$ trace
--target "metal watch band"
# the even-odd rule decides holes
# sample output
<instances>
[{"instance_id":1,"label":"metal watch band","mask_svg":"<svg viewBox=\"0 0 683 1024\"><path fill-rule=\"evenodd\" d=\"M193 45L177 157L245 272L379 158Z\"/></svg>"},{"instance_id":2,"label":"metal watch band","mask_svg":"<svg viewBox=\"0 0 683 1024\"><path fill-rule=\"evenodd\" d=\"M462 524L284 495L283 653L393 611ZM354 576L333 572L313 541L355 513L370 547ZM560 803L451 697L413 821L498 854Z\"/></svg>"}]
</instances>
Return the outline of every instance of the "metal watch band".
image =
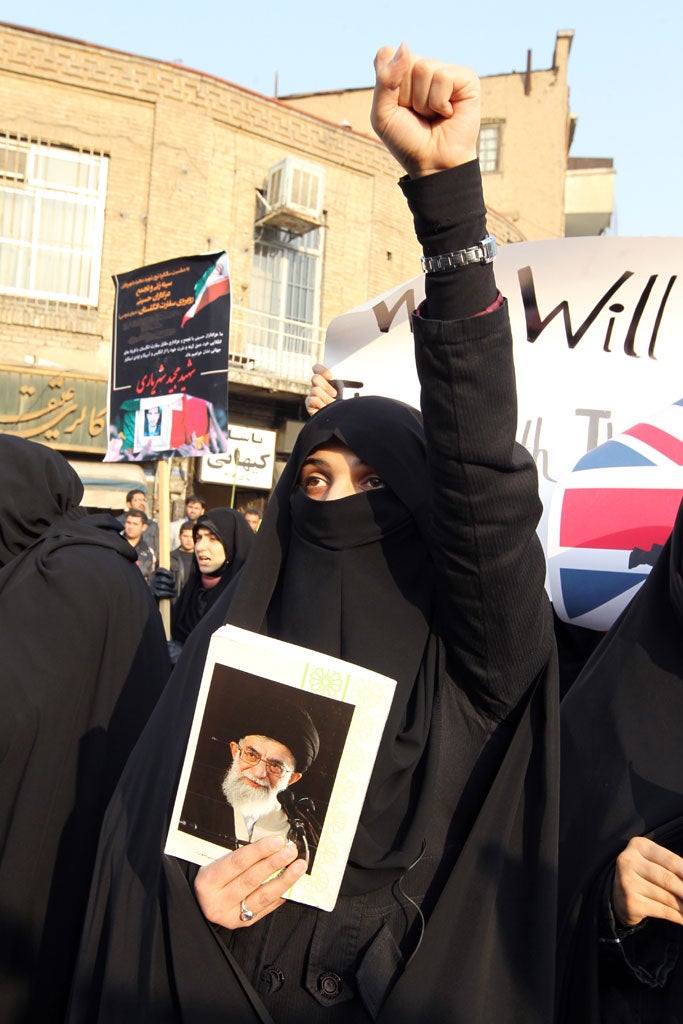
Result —
<instances>
[{"instance_id":1,"label":"metal watch band","mask_svg":"<svg viewBox=\"0 0 683 1024\"><path fill-rule=\"evenodd\" d=\"M494 236L488 235L477 244L464 249L436 256L422 256L421 261L423 273L448 272L473 264L486 264L492 262L497 252L497 246Z\"/></svg>"}]
</instances>

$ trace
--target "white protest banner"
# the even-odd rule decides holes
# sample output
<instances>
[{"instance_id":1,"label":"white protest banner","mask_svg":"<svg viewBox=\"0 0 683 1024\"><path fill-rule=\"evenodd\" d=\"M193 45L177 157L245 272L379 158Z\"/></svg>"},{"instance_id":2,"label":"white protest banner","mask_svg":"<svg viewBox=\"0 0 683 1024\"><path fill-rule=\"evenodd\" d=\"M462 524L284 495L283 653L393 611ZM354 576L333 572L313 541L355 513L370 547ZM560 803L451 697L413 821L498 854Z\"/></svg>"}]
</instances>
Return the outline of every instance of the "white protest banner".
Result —
<instances>
[{"instance_id":1,"label":"white protest banner","mask_svg":"<svg viewBox=\"0 0 683 1024\"><path fill-rule=\"evenodd\" d=\"M513 333L519 404L518 439L532 453L539 470L539 488L545 511L538 531L547 552L548 510L555 485L591 450L683 398L683 298L679 278L683 268L683 239L605 238L576 238L512 244L502 247L494 265L499 289L508 299ZM424 280L418 277L334 320L327 331L325 361L336 377L363 381L362 394L384 394L417 405L420 391L415 373L408 313L424 298Z\"/></svg>"}]
</instances>

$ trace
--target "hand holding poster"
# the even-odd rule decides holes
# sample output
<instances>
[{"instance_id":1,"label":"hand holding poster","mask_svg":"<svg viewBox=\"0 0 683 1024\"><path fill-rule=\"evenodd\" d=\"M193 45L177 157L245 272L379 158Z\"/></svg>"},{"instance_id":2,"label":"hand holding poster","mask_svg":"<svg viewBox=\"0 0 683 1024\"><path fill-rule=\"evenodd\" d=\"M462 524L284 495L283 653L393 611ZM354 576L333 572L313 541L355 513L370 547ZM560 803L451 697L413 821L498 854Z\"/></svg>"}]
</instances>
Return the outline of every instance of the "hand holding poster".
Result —
<instances>
[{"instance_id":1,"label":"hand holding poster","mask_svg":"<svg viewBox=\"0 0 683 1024\"><path fill-rule=\"evenodd\" d=\"M164 852L201 865L272 834L281 835L296 845L299 857L306 861L306 871L284 897L329 911L334 908L395 689L395 680L333 657L228 625L216 630L211 639Z\"/></svg>"},{"instance_id":2,"label":"hand holding poster","mask_svg":"<svg viewBox=\"0 0 683 1024\"><path fill-rule=\"evenodd\" d=\"M227 451L227 378L230 311L230 279L226 252L169 260L115 276L116 294L113 335L111 382L109 401L109 447L104 461L131 461L156 460L173 455L200 455Z\"/></svg>"}]
</instances>

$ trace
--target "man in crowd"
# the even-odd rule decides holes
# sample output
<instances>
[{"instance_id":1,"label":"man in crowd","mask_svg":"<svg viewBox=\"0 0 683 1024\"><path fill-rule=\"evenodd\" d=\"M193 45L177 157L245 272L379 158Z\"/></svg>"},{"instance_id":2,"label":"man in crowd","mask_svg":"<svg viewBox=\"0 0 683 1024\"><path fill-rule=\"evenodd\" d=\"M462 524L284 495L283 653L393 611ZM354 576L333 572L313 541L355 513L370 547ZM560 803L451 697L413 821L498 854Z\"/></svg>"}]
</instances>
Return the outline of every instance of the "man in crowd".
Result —
<instances>
[{"instance_id":1,"label":"man in crowd","mask_svg":"<svg viewBox=\"0 0 683 1024\"><path fill-rule=\"evenodd\" d=\"M262 518L261 514L257 508L251 506L246 509L244 513L245 518L254 532L258 532Z\"/></svg>"},{"instance_id":2,"label":"man in crowd","mask_svg":"<svg viewBox=\"0 0 683 1024\"><path fill-rule=\"evenodd\" d=\"M126 506L123 512L118 517L119 521L124 526L127 513L131 510L141 511L146 514L145 541L146 545L150 548L154 555L155 563L158 561L159 554L158 545L158 525L147 516L147 494L145 490L141 488L135 488L127 492L125 501Z\"/></svg>"},{"instance_id":3,"label":"man in crowd","mask_svg":"<svg viewBox=\"0 0 683 1024\"><path fill-rule=\"evenodd\" d=\"M185 514L183 518L172 521L170 529L170 546L171 550L175 549L179 543L179 535L180 529L184 522L189 521L194 525L199 518L206 512L206 502L199 494L191 494L186 498L185 505Z\"/></svg>"},{"instance_id":4,"label":"man in crowd","mask_svg":"<svg viewBox=\"0 0 683 1024\"><path fill-rule=\"evenodd\" d=\"M132 508L125 514L123 535L136 552L136 562L145 580L149 580L156 567L156 556L143 535L147 529L148 523L146 513L140 509Z\"/></svg>"},{"instance_id":5,"label":"man in crowd","mask_svg":"<svg viewBox=\"0 0 683 1024\"><path fill-rule=\"evenodd\" d=\"M178 546L170 552L170 567L175 579L176 597L179 595L190 576L194 562L194 546L193 523L189 519L180 525Z\"/></svg>"}]
</instances>

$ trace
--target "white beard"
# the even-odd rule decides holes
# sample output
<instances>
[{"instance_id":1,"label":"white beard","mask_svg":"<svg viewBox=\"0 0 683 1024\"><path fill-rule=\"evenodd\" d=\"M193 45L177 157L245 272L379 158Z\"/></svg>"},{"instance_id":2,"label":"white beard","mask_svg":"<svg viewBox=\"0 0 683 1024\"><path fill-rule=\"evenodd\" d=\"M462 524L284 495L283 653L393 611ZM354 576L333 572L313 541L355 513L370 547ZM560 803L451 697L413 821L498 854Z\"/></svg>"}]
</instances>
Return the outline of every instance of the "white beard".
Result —
<instances>
[{"instance_id":1,"label":"white beard","mask_svg":"<svg viewBox=\"0 0 683 1024\"><path fill-rule=\"evenodd\" d=\"M222 783L222 790L229 804L246 818L258 818L269 813L279 805L277 795L288 785L285 777L276 784L271 785L268 780L252 777L248 770L244 772L239 768L237 755L227 772ZM245 781L245 777L256 783L260 787L256 790Z\"/></svg>"}]
</instances>

